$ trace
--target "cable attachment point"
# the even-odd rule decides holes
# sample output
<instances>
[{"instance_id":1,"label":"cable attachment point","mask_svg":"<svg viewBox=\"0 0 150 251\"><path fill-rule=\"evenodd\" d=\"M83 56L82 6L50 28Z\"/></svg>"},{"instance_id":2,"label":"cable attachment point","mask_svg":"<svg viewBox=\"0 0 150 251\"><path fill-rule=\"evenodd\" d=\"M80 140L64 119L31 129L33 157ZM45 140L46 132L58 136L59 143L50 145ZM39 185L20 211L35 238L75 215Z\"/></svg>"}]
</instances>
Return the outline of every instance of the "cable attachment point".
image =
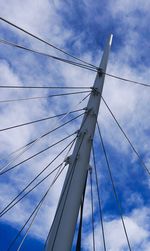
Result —
<instances>
[{"instance_id":1,"label":"cable attachment point","mask_svg":"<svg viewBox=\"0 0 150 251\"><path fill-rule=\"evenodd\" d=\"M89 143L93 142L93 137L91 135L88 140L88 142L91 142Z\"/></svg>"},{"instance_id":2,"label":"cable attachment point","mask_svg":"<svg viewBox=\"0 0 150 251\"><path fill-rule=\"evenodd\" d=\"M103 74L103 69L102 68L98 68L97 71L100 78Z\"/></svg>"},{"instance_id":3,"label":"cable attachment point","mask_svg":"<svg viewBox=\"0 0 150 251\"><path fill-rule=\"evenodd\" d=\"M99 92L98 88L91 87L93 88L91 88L92 90L93 95L98 96L100 92Z\"/></svg>"},{"instance_id":4,"label":"cable attachment point","mask_svg":"<svg viewBox=\"0 0 150 251\"><path fill-rule=\"evenodd\" d=\"M92 166L90 165L89 164L88 169L88 170L91 175L92 171Z\"/></svg>"},{"instance_id":5,"label":"cable attachment point","mask_svg":"<svg viewBox=\"0 0 150 251\"><path fill-rule=\"evenodd\" d=\"M82 131L81 129L78 133L78 138L83 138L85 135L86 134L89 132L86 130Z\"/></svg>"},{"instance_id":6,"label":"cable attachment point","mask_svg":"<svg viewBox=\"0 0 150 251\"><path fill-rule=\"evenodd\" d=\"M80 130L77 130L75 133L77 138L79 136Z\"/></svg>"},{"instance_id":7,"label":"cable attachment point","mask_svg":"<svg viewBox=\"0 0 150 251\"><path fill-rule=\"evenodd\" d=\"M86 107L85 110L86 115L87 115L91 112L92 108L90 108Z\"/></svg>"},{"instance_id":8,"label":"cable attachment point","mask_svg":"<svg viewBox=\"0 0 150 251\"><path fill-rule=\"evenodd\" d=\"M87 107L85 107L82 109L86 111L87 109Z\"/></svg>"},{"instance_id":9,"label":"cable attachment point","mask_svg":"<svg viewBox=\"0 0 150 251\"><path fill-rule=\"evenodd\" d=\"M67 157L64 162L65 162L65 166L72 163L72 155L71 155Z\"/></svg>"}]
</instances>

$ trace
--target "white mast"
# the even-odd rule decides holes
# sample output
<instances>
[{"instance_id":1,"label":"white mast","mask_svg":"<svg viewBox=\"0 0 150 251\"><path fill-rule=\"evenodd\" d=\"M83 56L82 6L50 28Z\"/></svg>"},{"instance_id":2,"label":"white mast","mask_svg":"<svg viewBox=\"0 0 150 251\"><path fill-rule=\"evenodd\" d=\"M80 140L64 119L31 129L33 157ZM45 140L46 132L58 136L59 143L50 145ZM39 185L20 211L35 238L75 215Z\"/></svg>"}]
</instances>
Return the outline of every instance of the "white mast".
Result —
<instances>
[{"instance_id":1,"label":"white mast","mask_svg":"<svg viewBox=\"0 0 150 251\"><path fill-rule=\"evenodd\" d=\"M72 156L70 158L68 171L65 180L59 201L57 209L52 226L50 230L49 235L47 240L46 251L70 251L72 247L72 244L79 210L85 185L86 177L89 165L92 142L94 135L98 113L99 109L105 76L107 65L109 53L111 47L112 39L112 35L110 35L105 47L98 72L93 86L93 90L90 96L87 107L87 112L84 117L81 126L79 133L73 152Z\"/></svg>"}]
</instances>

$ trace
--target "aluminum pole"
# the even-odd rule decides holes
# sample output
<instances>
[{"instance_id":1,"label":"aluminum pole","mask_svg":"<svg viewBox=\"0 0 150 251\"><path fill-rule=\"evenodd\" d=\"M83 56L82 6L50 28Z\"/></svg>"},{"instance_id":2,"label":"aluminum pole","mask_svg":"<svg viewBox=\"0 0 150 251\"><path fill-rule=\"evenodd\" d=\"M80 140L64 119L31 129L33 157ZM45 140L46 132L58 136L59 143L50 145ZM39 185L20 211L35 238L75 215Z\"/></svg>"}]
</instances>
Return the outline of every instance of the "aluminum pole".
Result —
<instances>
[{"instance_id":1,"label":"aluminum pole","mask_svg":"<svg viewBox=\"0 0 150 251\"><path fill-rule=\"evenodd\" d=\"M112 39L112 35L110 35L103 53L99 69L101 70L97 73L95 81L93 86L93 90L90 96L87 107L87 111L83 119L77 140L74 148L73 153L69 161L69 166L61 194L56 212L49 234L47 241L46 247L46 251L70 251L71 249L77 220L80 206L84 189L85 182L89 164L92 142L94 135L98 113L99 109L105 76L106 75L102 72L106 72L107 65L109 53L111 47Z\"/></svg>"}]
</instances>

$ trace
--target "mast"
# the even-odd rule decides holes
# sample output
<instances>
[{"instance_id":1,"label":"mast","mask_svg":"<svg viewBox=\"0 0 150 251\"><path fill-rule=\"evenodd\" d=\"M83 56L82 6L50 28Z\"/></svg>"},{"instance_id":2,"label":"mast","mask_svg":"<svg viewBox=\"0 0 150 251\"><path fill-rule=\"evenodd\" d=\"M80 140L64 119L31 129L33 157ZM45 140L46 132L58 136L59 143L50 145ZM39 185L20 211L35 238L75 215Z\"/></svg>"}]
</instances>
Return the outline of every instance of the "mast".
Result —
<instances>
[{"instance_id":1,"label":"mast","mask_svg":"<svg viewBox=\"0 0 150 251\"><path fill-rule=\"evenodd\" d=\"M99 68L88 103L86 112L82 121L82 122L73 152L73 153L69 159L69 166L68 170L63 187L59 201L54 219L51 227L47 241L46 247L46 251L70 251L71 249L77 220L80 206L85 185L89 164L92 142L94 135L97 119L101 98L104 82L108 59L112 41L112 35L110 35L104 50Z\"/></svg>"}]
</instances>

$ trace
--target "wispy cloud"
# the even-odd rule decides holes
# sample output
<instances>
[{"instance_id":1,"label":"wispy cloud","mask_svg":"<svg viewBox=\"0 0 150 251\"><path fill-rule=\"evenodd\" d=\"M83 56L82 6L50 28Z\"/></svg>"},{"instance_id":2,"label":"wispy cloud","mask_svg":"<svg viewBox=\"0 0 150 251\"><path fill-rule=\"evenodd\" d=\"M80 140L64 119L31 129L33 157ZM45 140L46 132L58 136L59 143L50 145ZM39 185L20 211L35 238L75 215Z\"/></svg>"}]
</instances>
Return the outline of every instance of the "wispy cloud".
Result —
<instances>
[{"instance_id":1,"label":"wispy cloud","mask_svg":"<svg viewBox=\"0 0 150 251\"><path fill-rule=\"evenodd\" d=\"M58 0L32 1L21 2L17 0L7 2L0 0L0 15L41 37L62 48L66 49L73 54L78 56L98 66L104 42L110 32L114 32L114 39L107 72L148 83L150 74L148 57L149 47L149 36L148 31L149 13L149 1L108 1L108 3L96 1L94 3L90 0L84 1L69 1L63 2ZM149 189L149 184L142 168L118 129L105 107L101 104L99 119L106 146L109 151L108 155L111 160L116 185L125 209L125 204L130 208L126 212L125 220L133 246L138 250L148 251L149 245L149 234L148 223L149 213L148 209L149 203L148 195ZM40 57L1 45L0 78L0 84L19 85L42 85L91 86L96 74L90 72ZM108 104L136 147L146 164L149 165L149 136L150 120L148 115L150 111L149 100L149 89L136 86L106 77L103 95ZM71 98L47 100L1 105L0 110L1 119L0 128L14 124L20 123L70 110L84 95ZM62 144L50 152L48 151L43 157L39 157L12 172L8 175L1 179L0 204L2 208L58 153L65 144ZM102 197L105 223L107 243L110 250L126 250L126 244L121 227L120 220L110 205L113 204L111 188L107 183L104 158L99 153L99 147L97 144L96 151L100 179L103 193ZM2 164L8 154L53 127L56 122L47 122L41 124L1 133L0 143ZM65 174L63 174L55 187L51 191L48 199L45 203L36 222L33 227L31 234L41 239L45 238L53 218ZM39 199L49 185L48 181L14 209L2 219L19 229ZM61 54L6 24L1 21L1 37L16 42L50 53L61 56ZM29 153L25 154L24 158L57 140L70 131L76 130L79 122L55 134L31 148ZM28 91L2 90L0 100L4 99L34 96L48 95L50 91ZM85 206L85 219L90 220L90 199L88 191ZM91 250L90 235L86 240L85 246L86 250ZM98 240L100 230L96 222L96 239ZM97 249L101 248L101 243L97 242ZM98 134L95 140L98 144ZM110 219L112 214L114 219ZM94 193L96 197L96 189Z\"/></svg>"}]
</instances>

